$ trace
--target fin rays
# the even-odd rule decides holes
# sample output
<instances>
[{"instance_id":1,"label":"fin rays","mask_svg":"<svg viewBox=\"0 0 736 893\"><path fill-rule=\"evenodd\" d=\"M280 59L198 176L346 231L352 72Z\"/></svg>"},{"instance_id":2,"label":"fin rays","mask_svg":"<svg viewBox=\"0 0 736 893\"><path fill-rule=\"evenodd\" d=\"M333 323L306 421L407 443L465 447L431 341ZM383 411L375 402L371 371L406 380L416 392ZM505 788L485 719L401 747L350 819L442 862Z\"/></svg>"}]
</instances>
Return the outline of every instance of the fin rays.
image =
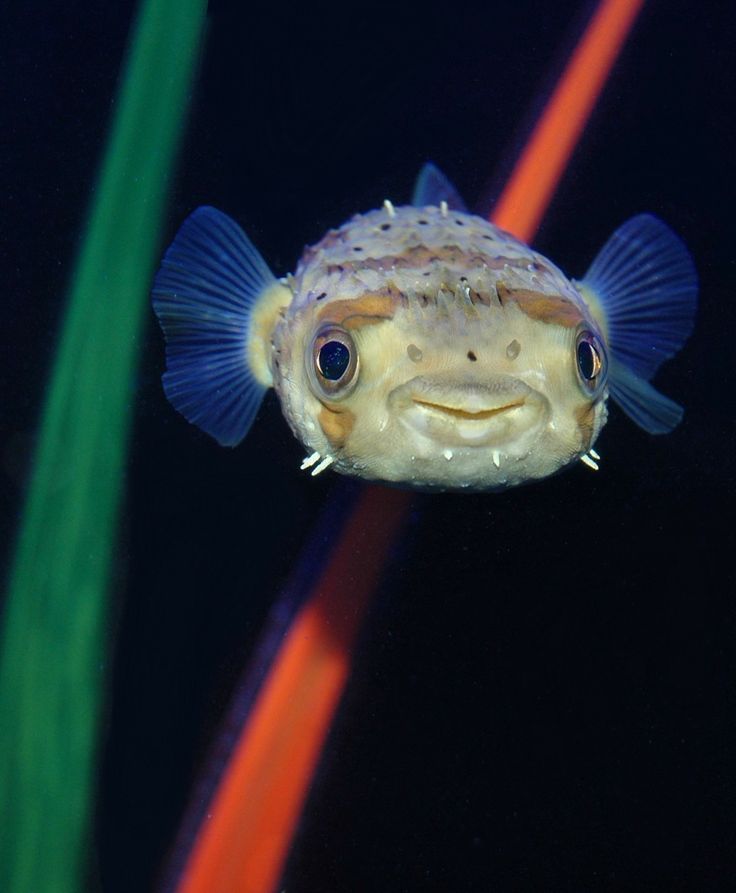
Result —
<instances>
[{"instance_id":1,"label":"fin rays","mask_svg":"<svg viewBox=\"0 0 736 893\"><path fill-rule=\"evenodd\" d=\"M182 225L166 254L154 282L153 305L166 337L167 370L163 377L164 391L177 410L224 445L233 446L242 440L256 415L266 388L256 381L248 365L246 350L251 313L261 294L277 281L264 261L236 223L214 208L202 207L193 212Z\"/></svg>"},{"instance_id":2,"label":"fin rays","mask_svg":"<svg viewBox=\"0 0 736 893\"><path fill-rule=\"evenodd\" d=\"M682 241L661 221L652 215L642 214L631 219L616 230L592 263L581 283L598 297L605 313L612 358L609 379L610 395L638 425L651 433L659 434L672 430L682 418L683 409L655 390L649 383L661 364L680 350L692 330L697 300L697 275L690 255Z\"/></svg>"}]
</instances>

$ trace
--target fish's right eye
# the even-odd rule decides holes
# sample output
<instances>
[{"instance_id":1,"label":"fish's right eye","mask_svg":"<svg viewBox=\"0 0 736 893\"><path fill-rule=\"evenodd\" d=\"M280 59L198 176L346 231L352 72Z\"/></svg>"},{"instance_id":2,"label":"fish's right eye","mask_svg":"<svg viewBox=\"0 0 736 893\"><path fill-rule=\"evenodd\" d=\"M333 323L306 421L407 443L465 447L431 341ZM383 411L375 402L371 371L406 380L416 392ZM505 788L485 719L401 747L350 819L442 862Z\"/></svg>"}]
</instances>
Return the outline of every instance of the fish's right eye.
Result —
<instances>
[{"instance_id":1,"label":"fish's right eye","mask_svg":"<svg viewBox=\"0 0 736 893\"><path fill-rule=\"evenodd\" d=\"M351 353L342 341L332 340L323 344L319 351L317 358L317 365L318 371L323 378L330 381L339 381L348 369L350 363Z\"/></svg>"},{"instance_id":2,"label":"fish's right eye","mask_svg":"<svg viewBox=\"0 0 736 893\"><path fill-rule=\"evenodd\" d=\"M357 349L351 335L343 328L332 326L320 331L314 338L312 348L312 377L322 392L333 399L345 396L357 379L358 363Z\"/></svg>"}]
</instances>

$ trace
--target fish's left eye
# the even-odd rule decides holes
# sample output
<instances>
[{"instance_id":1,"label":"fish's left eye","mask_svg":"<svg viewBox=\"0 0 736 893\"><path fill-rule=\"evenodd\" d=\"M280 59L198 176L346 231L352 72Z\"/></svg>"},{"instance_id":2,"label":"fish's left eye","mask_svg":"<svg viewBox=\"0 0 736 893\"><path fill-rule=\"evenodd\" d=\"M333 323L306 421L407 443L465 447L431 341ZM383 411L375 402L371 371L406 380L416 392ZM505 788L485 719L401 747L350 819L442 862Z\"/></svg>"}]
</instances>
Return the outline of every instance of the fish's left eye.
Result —
<instances>
[{"instance_id":1,"label":"fish's left eye","mask_svg":"<svg viewBox=\"0 0 736 893\"><path fill-rule=\"evenodd\" d=\"M599 391L605 381L606 365L606 356L604 348L599 338L593 333L589 331L583 331L578 336L576 344L576 363L579 380L587 394L594 395Z\"/></svg>"},{"instance_id":2,"label":"fish's left eye","mask_svg":"<svg viewBox=\"0 0 736 893\"><path fill-rule=\"evenodd\" d=\"M330 326L318 332L313 341L311 377L321 391L332 398L345 396L356 378L358 364L356 346L351 336L346 330L336 326Z\"/></svg>"}]
</instances>

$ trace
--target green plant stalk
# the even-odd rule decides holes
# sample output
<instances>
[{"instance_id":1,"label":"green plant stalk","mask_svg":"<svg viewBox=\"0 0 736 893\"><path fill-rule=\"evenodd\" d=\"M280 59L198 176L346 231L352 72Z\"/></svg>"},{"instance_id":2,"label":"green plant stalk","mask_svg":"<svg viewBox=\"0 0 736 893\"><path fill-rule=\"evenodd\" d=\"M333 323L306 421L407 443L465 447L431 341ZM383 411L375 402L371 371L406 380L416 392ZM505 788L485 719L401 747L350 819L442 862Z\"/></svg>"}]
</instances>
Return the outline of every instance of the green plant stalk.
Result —
<instances>
[{"instance_id":1,"label":"green plant stalk","mask_svg":"<svg viewBox=\"0 0 736 893\"><path fill-rule=\"evenodd\" d=\"M105 154L93 195L40 423L36 453L10 575L0 652L0 889L5 893L63 893L84 890L107 642L108 590L131 418L137 346L156 255L169 174L183 124L204 25L206 0L144 0L133 28Z\"/></svg>"}]
</instances>

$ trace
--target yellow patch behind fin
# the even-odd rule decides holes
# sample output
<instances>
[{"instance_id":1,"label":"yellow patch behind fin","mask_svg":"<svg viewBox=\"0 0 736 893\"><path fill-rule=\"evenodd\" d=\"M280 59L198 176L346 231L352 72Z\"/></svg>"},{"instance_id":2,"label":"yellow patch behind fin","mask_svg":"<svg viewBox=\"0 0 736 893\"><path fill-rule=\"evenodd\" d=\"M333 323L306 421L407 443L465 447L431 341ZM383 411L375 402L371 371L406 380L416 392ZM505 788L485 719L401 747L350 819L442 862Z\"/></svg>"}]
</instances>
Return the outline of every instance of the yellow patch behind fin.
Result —
<instances>
[{"instance_id":1,"label":"yellow patch behind fin","mask_svg":"<svg viewBox=\"0 0 736 893\"><path fill-rule=\"evenodd\" d=\"M272 332L282 312L291 304L293 293L290 288L281 282L275 282L263 291L252 308L246 348L246 358L252 374L259 383L267 387L273 387L273 379L270 361Z\"/></svg>"}]
</instances>

